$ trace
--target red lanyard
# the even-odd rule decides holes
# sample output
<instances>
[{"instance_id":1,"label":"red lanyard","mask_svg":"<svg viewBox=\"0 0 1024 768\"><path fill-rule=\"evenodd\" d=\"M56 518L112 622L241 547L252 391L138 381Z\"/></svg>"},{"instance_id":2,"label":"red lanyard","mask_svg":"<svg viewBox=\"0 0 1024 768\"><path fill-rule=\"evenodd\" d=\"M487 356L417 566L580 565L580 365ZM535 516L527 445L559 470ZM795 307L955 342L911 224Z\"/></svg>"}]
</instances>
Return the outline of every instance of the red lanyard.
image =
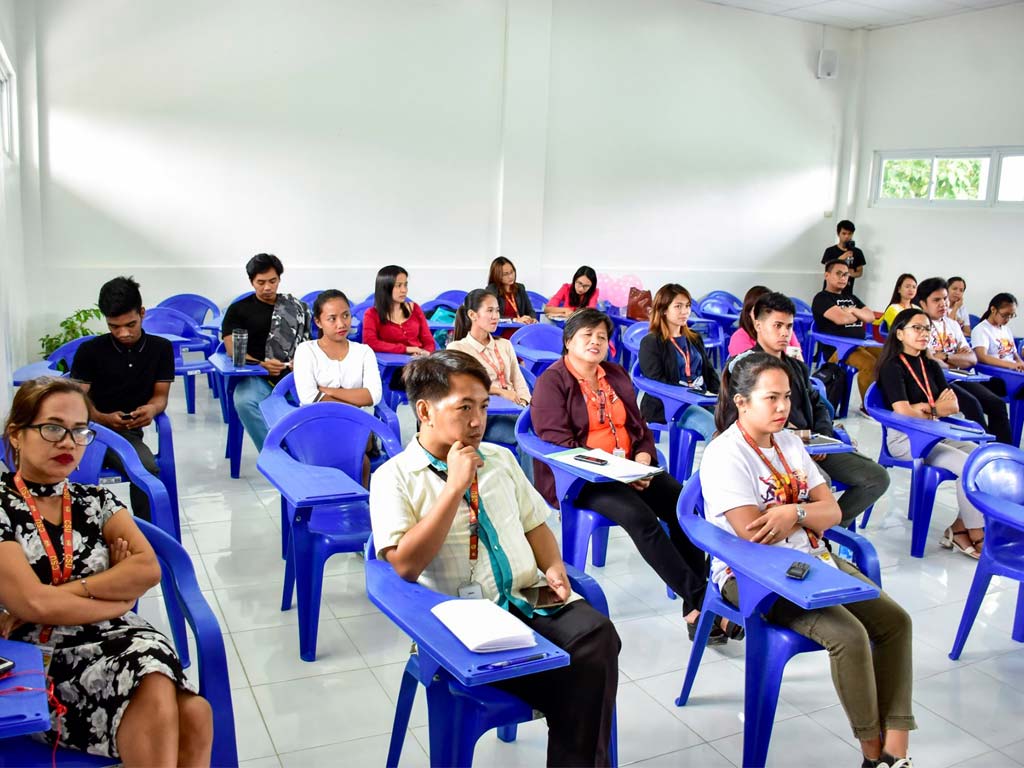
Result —
<instances>
[{"instance_id":1,"label":"red lanyard","mask_svg":"<svg viewBox=\"0 0 1024 768\"><path fill-rule=\"evenodd\" d=\"M918 387L926 396L928 404L932 411L933 416L937 415L935 404L935 400L930 386L930 382L928 378L925 363L923 357L920 357L923 380L920 380L907 359L905 354L901 353L900 358Z\"/></svg>"},{"instance_id":2,"label":"red lanyard","mask_svg":"<svg viewBox=\"0 0 1024 768\"><path fill-rule=\"evenodd\" d=\"M783 453L776 443L773 435L769 436L771 447L775 450L785 470L784 474L778 471L761 450L757 444L737 422L737 426L747 443L768 468L784 494L786 504L795 504L799 499L799 484Z\"/></svg>"},{"instance_id":3,"label":"red lanyard","mask_svg":"<svg viewBox=\"0 0 1024 768\"><path fill-rule=\"evenodd\" d=\"M468 493L468 501L470 508L470 519L469 558L471 562L475 562L478 558L478 545L479 541L478 532L479 496L478 480L475 474L473 481Z\"/></svg>"},{"instance_id":4,"label":"red lanyard","mask_svg":"<svg viewBox=\"0 0 1024 768\"><path fill-rule=\"evenodd\" d=\"M513 312L511 317L519 317L518 305L512 293L507 293L509 294L505 294L505 301L511 305Z\"/></svg>"},{"instance_id":5,"label":"red lanyard","mask_svg":"<svg viewBox=\"0 0 1024 768\"><path fill-rule=\"evenodd\" d=\"M620 448L616 429L611 411L611 405L618 401L618 396L610 386L606 388L602 378L598 377L598 390L594 390L584 378L578 379L584 398L597 404L599 412L599 423L604 425L606 413L616 448Z\"/></svg>"},{"instance_id":6,"label":"red lanyard","mask_svg":"<svg viewBox=\"0 0 1024 768\"><path fill-rule=\"evenodd\" d=\"M15 485L29 509L38 535L50 562L52 575L52 585L57 586L70 580L73 567L73 538L71 500L69 484L65 482L62 498L63 558L63 571L61 567L56 552L36 503L19 472L14 475ZM44 627L40 635L40 641L45 644L49 639L52 632L52 627Z\"/></svg>"},{"instance_id":7,"label":"red lanyard","mask_svg":"<svg viewBox=\"0 0 1024 768\"><path fill-rule=\"evenodd\" d=\"M670 341L678 353L683 357L685 365L685 373L688 383L692 376L691 371L691 357L689 351L689 344L685 350L681 348L674 338L669 338Z\"/></svg>"},{"instance_id":8,"label":"red lanyard","mask_svg":"<svg viewBox=\"0 0 1024 768\"><path fill-rule=\"evenodd\" d=\"M500 356L496 348L493 351L493 355L494 361L492 362L486 348L481 349L481 356L486 363L494 370L498 378L499 386L503 389L508 389L508 383L505 374L505 368Z\"/></svg>"}]
</instances>

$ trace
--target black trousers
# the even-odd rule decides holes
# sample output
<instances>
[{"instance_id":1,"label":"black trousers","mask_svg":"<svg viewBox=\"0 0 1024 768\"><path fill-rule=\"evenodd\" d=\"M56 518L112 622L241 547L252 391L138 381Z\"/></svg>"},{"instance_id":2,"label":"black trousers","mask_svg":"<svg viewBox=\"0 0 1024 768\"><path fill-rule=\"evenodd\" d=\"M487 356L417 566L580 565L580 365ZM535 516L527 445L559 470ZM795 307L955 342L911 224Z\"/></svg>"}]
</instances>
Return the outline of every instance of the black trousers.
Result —
<instances>
[{"instance_id":1,"label":"black trousers","mask_svg":"<svg viewBox=\"0 0 1024 768\"><path fill-rule=\"evenodd\" d=\"M984 426L1000 443L1011 444L1012 440L1007 405L1002 398L1006 391L1002 381L995 379L988 382L957 382L950 384L956 393L961 412L968 418Z\"/></svg>"},{"instance_id":2,"label":"black trousers","mask_svg":"<svg viewBox=\"0 0 1024 768\"><path fill-rule=\"evenodd\" d=\"M618 678L617 657L622 644L611 621L583 600L577 600L552 616L535 615L529 619L512 606L511 611L538 633L570 654L570 666L499 682L493 685L522 699L533 708L544 713L548 724L547 766L610 766L609 749Z\"/></svg>"},{"instance_id":3,"label":"black trousers","mask_svg":"<svg viewBox=\"0 0 1024 768\"><path fill-rule=\"evenodd\" d=\"M675 508L682 489L680 483L666 471L653 478L649 486L641 492L623 483L587 483L577 500L578 505L594 510L622 527L633 541L642 557L674 592L682 598L684 615L701 607L706 589L708 576L708 560L705 552L696 547L686 536L679 525ZM660 521L667 523L669 533L667 537Z\"/></svg>"},{"instance_id":4,"label":"black trousers","mask_svg":"<svg viewBox=\"0 0 1024 768\"><path fill-rule=\"evenodd\" d=\"M143 433L141 429L120 431L120 433L133 447L146 470L155 476L159 476L159 470L155 457L143 440ZM147 521L151 521L151 515L148 497L143 489L132 483L130 487L130 500L133 514ZM119 472L126 476L123 463L118 455L113 450L108 450L105 456L103 464L104 466Z\"/></svg>"}]
</instances>

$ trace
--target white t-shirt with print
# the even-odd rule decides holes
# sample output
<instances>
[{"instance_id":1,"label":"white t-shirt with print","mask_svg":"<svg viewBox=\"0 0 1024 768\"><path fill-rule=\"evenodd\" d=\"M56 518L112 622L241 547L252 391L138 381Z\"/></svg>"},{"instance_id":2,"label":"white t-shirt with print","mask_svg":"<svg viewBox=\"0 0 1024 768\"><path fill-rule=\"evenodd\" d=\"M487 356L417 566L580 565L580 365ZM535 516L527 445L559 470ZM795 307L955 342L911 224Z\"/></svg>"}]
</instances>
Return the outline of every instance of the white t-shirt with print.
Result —
<instances>
[{"instance_id":1,"label":"white t-shirt with print","mask_svg":"<svg viewBox=\"0 0 1024 768\"><path fill-rule=\"evenodd\" d=\"M769 469L746 442L737 425L733 424L706 446L700 466L706 520L729 533L737 535L725 513L739 507L753 505L762 511L784 503L784 495ZM776 445L782 453L797 479L799 490L798 501L805 502L811 490L823 483L824 479L815 463L808 454L800 438L792 432L784 431L775 435ZM815 550L804 530L771 544L813 554L825 548L821 542ZM719 588L731 575L727 565L717 558L712 558L711 579ZM775 450L768 448L761 451L779 472L785 472L784 467Z\"/></svg>"},{"instance_id":2,"label":"white t-shirt with print","mask_svg":"<svg viewBox=\"0 0 1024 768\"><path fill-rule=\"evenodd\" d=\"M931 330L929 340L929 349L933 352L943 352L947 354L954 354L959 350L968 346L962 329L958 322L947 315L938 320L930 320Z\"/></svg>"},{"instance_id":3,"label":"white t-shirt with print","mask_svg":"<svg viewBox=\"0 0 1024 768\"><path fill-rule=\"evenodd\" d=\"M971 348L983 348L988 355L1011 362L1015 361L1014 348L1014 340L1006 325L999 327L994 326L988 320L984 320L972 329L971 340Z\"/></svg>"}]
</instances>

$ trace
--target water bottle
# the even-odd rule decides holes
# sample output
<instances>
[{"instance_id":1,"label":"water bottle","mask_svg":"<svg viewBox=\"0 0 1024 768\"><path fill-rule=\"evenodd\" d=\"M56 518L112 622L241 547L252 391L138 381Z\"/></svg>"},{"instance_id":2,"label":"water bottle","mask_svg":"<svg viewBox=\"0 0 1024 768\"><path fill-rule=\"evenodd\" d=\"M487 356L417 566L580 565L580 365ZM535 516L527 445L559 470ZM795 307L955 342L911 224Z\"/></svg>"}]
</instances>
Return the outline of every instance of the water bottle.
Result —
<instances>
[{"instance_id":1,"label":"water bottle","mask_svg":"<svg viewBox=\"0 0 1024 768\"><path fill-rule=\"evenodd\" d=\"M246 364L246 360L248 336L247 330L241 329L236 329L232 331L232 345L233 349L232 362L235 367L241 367Z\"/></svg>"}]
</instances>

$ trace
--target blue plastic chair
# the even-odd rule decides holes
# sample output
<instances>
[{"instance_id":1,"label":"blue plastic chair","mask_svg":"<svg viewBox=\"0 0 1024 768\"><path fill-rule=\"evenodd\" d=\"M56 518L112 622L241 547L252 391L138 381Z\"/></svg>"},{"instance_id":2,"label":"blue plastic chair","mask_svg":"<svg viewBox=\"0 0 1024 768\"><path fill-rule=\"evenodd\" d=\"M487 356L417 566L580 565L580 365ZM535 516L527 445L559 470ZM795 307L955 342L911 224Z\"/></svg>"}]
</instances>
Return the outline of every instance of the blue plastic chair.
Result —
<instances>
[{"instance_id":1,"label":"blue plastic chair","mask_svg":"<svg viewBox=\"0 0 1024 768\"><path fill-rule=\"evenodd\" d=\"M537 292L528 290L527 295L530 300L532 308L538 315L543 312L543 310L549 301L550 299Z\"/></svg>"},{"instance_id":2,"label":"blue plastic chair","mask_svg":"<svg viewBox=\"0 0 1024 768\"><path fill-rule=\"evenodd\" d=\"M372 536L366 544L366 581L368 598L417 643L417 651L409 656L400 686L386 767L397 768L418 685L423 684L427 692L430 765L446 768L453 766L471 766L476 742L488 731L497 727L499 739L506 742L515 741L517 724L534 720L533 709L517 697L486 684L468 685L461 681L467 674L465 657L468 653L456 640L458 658L448 654L452 636L429 612L429 606L450 598L399 577L390 564L377 558ZM599 585L593 578L566 564L567 573L573 590L604 615L608 615L607 601ZM611 766L617 766L617 730L613 722L610 748ZM489 662L495 654L470 654ZM522 665L521 674L530 674L530 665Z\"/></svg>"},{"instance_id":3,"label":"blue plastic chair","mask_svg":"<svg viewBox=\"0 0 1024 768\"><path fill-rule=\"evenodd\" d=\"M742 309L742 303L737 308L727 297L715 296L713 292L699 301L696 308L701 318L707 320L711 320L720 325L724 334L730 334L737 326L740 313Z\"/></svg>"},{"instance_id":4,"label":"blue plastic chair","mask_svg":"<svg viewBox=\"0 0 1024 768\"><path fill-rule=\"evenodd\" d=\"M168 307L154 307L147 311L143 318L142 327L149 333L162 333L176 335L190 340L188 346L203 353L205 359L198 361L185 361L180 349L176 348L174 361L175 367L175 374L183 378L187 413L195 414L195 377L202 374L212 376L214 369L207 359L214 351L219 343L217 339L202 331L188 315Z\"/></svg>"},{"instance_id":5,"label":"blue plastic chair","mask_svg":"<svg viewBox=\"0 0 1024 768\"><path fill-rule=\"evenodd\" d=\"M367 310L375 305L372 294L369 298L353 306L351 310L352 318L352 328L348 337L362 343L363 318Z\"/></svg>"},{"instance_id":6,"label":"blue plastic chair","mask_svg":"<svg viewBox=\"0 0 1024 768\"><path fill-rule=\"evenodd\" d=\"M455 289L440 292L435 298L436 301L446 301L454 303L456 307L463 303L469 291Z\"/></svg>"},{"instance_id":7,"label":"blue plastic chair","mask_svg":"<svg viewBox=\"0 0 1024 768\"><path fill-rule=\"evenodd\" d=\"M697 471L687 482L677 504L678 520L687 535L697 546L728 564L738 582L740 601L739 609L726 601L714 583L708 585L677 706L687 705L711 629L718 616L745 627L745 668L743 766L759 768L765 765L785 665L794 655L823 649L820 645L790 630L765 622L762 616L779 597L786 597L808 609L878 597L878 590L795 550L748 542L703 520L704 506L700 477ZM839 527L827 531L827 538L852 550L856 566L878 586L882 581L875 547L861 536ZM784 572L795 559L811 564L809 575L804 581L787 579Z\"/></svg>"},{"instance_id":8,"label":"blue plastic chair","mask_svg":"<svg viewBox=\"0 0 1024 768\"><path fill-rule=\"evenodd\" d=\"M317 298L323 290L314 290L301 297L301 299L311 310ZM315 322L310 323L311 339L318 339L321 331Z\"/></svg>"},{"instance_id":9,"label":"blue plastic chair","mask_svg":"<svg viewBox=\"0 0 1024 768\"><path fill-rule=\"evenodd\" d=\"M967 497L985 516L985 541L949 658L959 660L962 651L993 576L1002 576L1019 582L1015 618L1011 636L1016 642L1024 642L1024 450L1000 444L992 444L980 448L973 452L966 462L963 475L964 486Z\"/></svg>"},{"instance_id":10,"label":"blue plastic chair","mask_svg":"<svg viewBox=\"0 0 1024 768\"><path fill-rule=\"evenodd\" d=\"M371 432L381 441L385 453L395 457L403 448L388 426L354 406L337 403L318 403L293 410L272 427L257 462L257 467L282 494L282 514L288 513L288 519L281 532L288 540L281 610L291 609L293 590L298 594L300 653L303 660L314 662L324 567L327 559L336 552L361 552L371 529L365 491L360 485L366 444Z\"/></svg>"},{"instance_id":11,"label":"blue plastic chair","mask_svg":"<svg viewBox=\"0 0 1024 768\"><path fill-rule=\"evenodd\" d=\"M174 309L185 314L191 318L200 329L211 332L212 337L218 337L221 331L222 311L212 300L197 294L176 294L165 299L156 306Z\"/></svg>"},{"instance_id":12,"label":"blue plastic chair","mask_svg":"<svg viewBox=\"0 0 1024 768\"><path fill-rule=\"evenodd\" d=\"M898 415L884 405L882 394L876 382L868 388L865 397L865 407L871 417L878 421L882 428L881 450L878 461L884 468L903 467L911 470L910 496L907 515L912 521L911 556L923 557L936 491L941 482L956 479L956 475L947 470L926 464L924 460L935 445L946 438L981 443L994 440L994 436L987 434L975 422L949 417L935 421ZM890 428L906 433L910 440L911 459L903 460L893 457L887 446L887 433ZM861 528L867 525L869 515L866 511L861 520Z\"/></svg>"},{"instance_id":13,"label":"blue plastic chair","mask_svg":"<svg viewBox=\"0 0 1024 768\"><path fill-rule=\"evenodd\" d=\"M69 374L75 354L82 343L93 338L93 335L87 335L67 342L56 349L44 360L28 364L16 370L12 375L13 385L19 386L27 381L43 376L65 376Z\"/></svg>"},{"instance_id":14,"label":"blue plastic chair","mask_svg":"<svg viewBox=\"0 0 1024 768\"><path fill-rule=\"evenodd\" d=\"M537 323L520 328L511 336L510 340L518 358L525 362L525 367L538 376L548 367L561 357L563 348L563 333L560 327L544 323Z\"/></svg>"},{"instance_id":15,"label":"blue plastic chair","mask_svg":"<svg viewBox=\"0 0 1024 768\"><path fill-rule=\"evenodd\" d=\"M216 618L200 591L192 562L188 554L172 536L145 521L137 520L137 524L155 551L163 572L161 584L165 603L169 613L173 605L179 612L183 610L195 637L198 660L199 693L210 703L213 715L213 738L211 766L238 766L238 761L232 703L223 635ZM0 751L0 768L36 766L43 768L51 766L52 748L27 737L4 739ZM56 765L62 768L90 768L110 765L112 760L68 749L59 749L56 755Z\"/></svg>"}]
</instances>

